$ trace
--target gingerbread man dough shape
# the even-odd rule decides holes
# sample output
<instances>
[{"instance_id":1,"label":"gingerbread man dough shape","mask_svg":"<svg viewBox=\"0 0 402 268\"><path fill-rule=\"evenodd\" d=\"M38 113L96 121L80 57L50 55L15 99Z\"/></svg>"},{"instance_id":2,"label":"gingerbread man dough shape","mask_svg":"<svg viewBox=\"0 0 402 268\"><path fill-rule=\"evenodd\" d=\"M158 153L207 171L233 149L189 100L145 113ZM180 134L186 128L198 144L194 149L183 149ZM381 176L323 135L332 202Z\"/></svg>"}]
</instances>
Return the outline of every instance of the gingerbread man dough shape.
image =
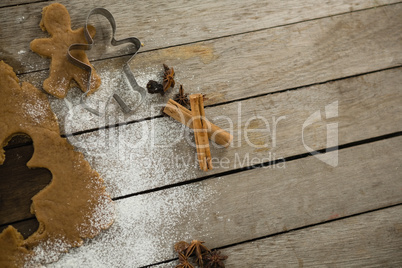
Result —
<instances>
[{"instance_id":1,"label":"gingerbread man dough shape","mask_svg":"<svg viewBox=\"0 0 402 268\"><path fill-rule=\"evenodd\" d=\"M59 98L64 98L70 88L70 84L71 80L75 80L84 93L87 89L87 75L86 71L68 61L67 54L69 46L78 43L87 43L84 33L84 28L80 28L76 30L72 30L70 16L66 8L59 3L55 3L43 8L40 26L43 31L47 31L51 36L50 38L35 39L30 43L31 50L42 56L51 58L50 75L44 82L43 89L50 94ZM99 88L101 81L97 73L93 69L91 80L91 87L89 95ZM80 50L71 51L72 56L81 61L91 66L85 52ZM88 29L92 37L95 35L95 28L89 25Z\"/></svg>"},{"instance_id":2,"label":"gingerbread man dough shape","mask_svg":"<svg viewBox=\"0 0 402 268\"><path fill-rule=\"evenodd\" d=\"M39 224L38 230L25 240L19 232L12 226L7 227L0 235L0 267L37 267L39 263L48 262L49 256L56 257L70 248L80 246L83 242L83 238L93 238L103 229L107 228L114 222L114 206L110 196L106 193L104 183L97 172L91 168L82 153L76 152L66 139L61 137L56 117L51 109L46 94L27 83L20 85L17 77L10 66L0 60L0 165L4 162L5 157L3 148L13 135L24 133L32 137L34 148L34 154L26 165L31 168L40 167L48 169L52 174L52 182L32 198L31 213L35 214Z\"/></svg>"}]
</instances>

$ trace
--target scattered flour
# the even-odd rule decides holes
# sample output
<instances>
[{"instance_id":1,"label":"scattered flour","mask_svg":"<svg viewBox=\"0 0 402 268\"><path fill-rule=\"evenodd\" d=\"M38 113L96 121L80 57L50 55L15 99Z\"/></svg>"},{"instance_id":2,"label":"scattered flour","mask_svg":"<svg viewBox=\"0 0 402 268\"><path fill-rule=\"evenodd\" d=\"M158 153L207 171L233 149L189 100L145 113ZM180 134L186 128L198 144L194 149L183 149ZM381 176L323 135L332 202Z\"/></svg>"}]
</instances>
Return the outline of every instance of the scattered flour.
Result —
<instances>
[{"instance_id":1,"label":"scattered flour","mask_svg":"<svg viewBox=\"0 0 402 268\"><path fill-rule=\"evenodd\" d=\"M97 204L95 208L93 208L92 217L87 217L89 224L82 224L76 228L83 234L88 235L92 237L96 235L100 232L108 227L111 220L115 218L115 207L114 203L110 203L108 198L105 196L100 196L98 200L97 199Z\"/></svg>"},{"instance_id":2,"label":"scattered flour","mask_svg":"<svg viewBox=\"0 0 402 268\"><path fill-rule=\"evenodd\" d=\"M101 231L108 228L115 218L115 204L110 202L110 199L105 195L101 195L95 202L88 200L88 205L92 211L87 216L82 224L75 226L79 232L81 237L87 237L91 238L101 233ZM65 242L65 237L61 236L60 237L52 238L51 239L44 237L42 241L38 245L33 248L33 255L26 260L25 267L39 267L57 261L61 254L68 252L71 248L71 244ZM101 181L96 177L90 187L103 187ZM84 243L81 241L73 245L75 246L80 246Z\"/></svg>"},{"instance_id":3,"label":"scattered flour","mask_svg":"<svg viewBox=\"0 0 402 268\"><path fill-rule=\"evenodd\" d=\"M44 104L42 103L38 100L39 101L35 104L29 103L24 103L22 107L22 109L28 118L29 117L34 122L37 124L41 124L40 123L45 117L46 116L44 112Z\"/></svg>"},{"instance_id":4,"label":"scattered flour","mask_svg":"<svg viewBox=\"0 0 402 268\"><path fill-rule=\"evenodd\" d=\"M110 68L107 60L105 62L94 64L101 78L102 83L99 89L85 99L86 104L102 113L106 112L114 117L114 123L125 122L141 119L153 116L159 115L162 107L175 93L173 90L161 97L159 94L151 95L147 93L144 101L134 113L127 115L123 113L120 107L113 98L113 94L117 92L130 107L139 100L139 94L131 89L127 83L119 68ZM76 87L70 90L65 99L59 99L52 97L49 98L52 109L58 117L62 133L72 133L93 128L104 127L107 123L104 118L95 115L89 112L80 106L80 99L83 94L81 90ZM151 68L137 73L135 78L139 86L145 89L149 80L161 80L161 70Z\"/></svg>"},{"instance_id":5,"label":"scattered flour","mask_svg":"<svg viewBox=\"0 0 402 268\"><path fill-rule=\"evenodd\" d=\"M83 246L69 250L59 261L48 265L50 267L137 267L176 257L173 251L173 243L182 240L200 239L204 237L194 237L194 233L208 236L208 227L204 224L203 213L213 206L214 196L218 195L211 186L202 183L191 184L127 198L116 201L116 219L111 227L94 238L86 241ZM68 137L70 143L83 153L85 157L105 181L107 190L114 198L175 183L199 176L193 135L180 124L165 117L93 132L85 134ZM104 118L97 117L78 105L83 91L77 88L71 89L66 98L61 100L49 96L52 109L58 117L62 133L69 133L116 124L158 115L162 107L176 92L170 91L165 96L149 95L135 114L127 116L122 113L119 107L111 97L117 89L123 90L126 86L119 70L108 66L106 61L105 66L95 66L102 80L102 86L97 92L88 97L87 104L111 115ZM47 262L56 260L62 251L67 250L60 240L41 245L35 248L36 255L34 261ZM161 81L161 69L151 68L135 73L138 85L145 88L149 79ZM92 224L102 227L102 217L107 218L110 208L100 207ZM34 73L34 84L40 89L45 72ZM76 226L85 230L87 226ZM137 97L134 93L133 100Z\"/></svg>"},{"instance_id":6,"label":"scattered flour","mask_svg":"<svg viewBox=\"0 0 402 268\"><path fill-rule=\"evenodd\" d=\"M86 241L82 247L73 249L62 257L59 261L49 265L49 267L138 267L169 259L174 258L173 246L176 241L194 239L194 234L202 232L204 238L208 235L209 229L204 223L204 215L200 212L211 209L213 205L210 201L216 194L211 186L201 183L190 184L144 195L140 195L116 201L116 220L109 230L103 232L93 239Z\"/></svg>"},{"instance_id":7,"label":"scattered flour","mask_svg":"<svg viewBox=\"0 0 402 268\"><path fill-rule=\"evenodd\" d=\"M191 145L193 141L193 134L181 125L168 118L153 119L134 124L124 125L117 128L112 128L70 137L69 142L82 152L91 165L104 178L108 191L114 197L121 196L178 182L195 177L199 174L195 148Z\"/></svg>"},{"instance_id":8,"label":"scattered flour","mask_svg":"<svg viewBox=\"0 0 402 268\"><path fill-rule=\"evenodd\" d=\"M34 253L33 257L28 260L25 265L26 268L37 267L43 267L40 263L48 263L52 262L57 261L60 256L61 252L67 252L70 247L64 241L63 237L59 237L61 238L46 241L40 244L33 249Z\"/></svg>"},{"instance_id":9,"label":"scattered flour","mask_svg":"<svg viewBox=\"0 0 402 268\"><path fill-rule=\"evenodd\" d=\"M217 195L213 187L203 183L194 183L187 185L127 198L116 201L116 220L109 230L103 232L93 239L86 241L82 247L71 250L57 262L53 263L48 267L137 267L150 264L168 259L176 258L172 248L175 242L182 240L201 239L206 237L194 237L200 234L208 236L208 228L204 223L203 212L210 210ZM193 134L183 126L169 118L165 117L152 120L147 120L139 123L121 126L69 137L69 142L75 146L77 150L82 152L93 168L97 170L104 180L108 191L114 198L190 179L199 175L195 148L191 146L193 142ZM113 124L119 122L121 118L108 118L107 124Z\"/></svg>"},{"instance_id":10,"label":"scattered flour","mask_svg":"<svg viewBox=\"0 0 402 268\"><path fill-rule=\"evenodd\" d=\"M150 189L196 177L199 173L196 161L196 151L193 145L193 134L183 126L169 118L159 118L152 120L147 120L136 124L124 125L115 128L103 129L90 133L68 137L69 142L82 152L93 168L98 171L106 183L108 192L114 197L116 197ZM79 99L82 93L79 89L75 88L70 91L66 99L62 100L51 97L51 105L56 114L63 115L58 117L62 133L68 133L111 125L161 114L160 110L171 96L167 95L163 96L147 94L146 100L133 115L127 116L122 113L113 98L107 107L109 116L99 117L90 113L79 106ZM92 107L100 107L100 111L105 111L105 105L117 88L126 86L119 71L115 71L107 66L96 66L102 80L102 86L98 91L89 97L87 103ZM139 86L145 87L149 80L158 80L162 70L149 68L137 73L136 79Z\"/></svg>"},{"instance_id":11,"label":"scattered flour","mask_svg":"<svg viewBox=\"0 0 402 268\"><path fill-rule=\"evenodd\" d=\"M48 102L45 100L35 97L36 98L32 98L23 104L21 108L22 112L26 118L30 121L35 124L39 124L45 120L47 115L48 115L47 112Z\"/></svg>"}]
</instances>

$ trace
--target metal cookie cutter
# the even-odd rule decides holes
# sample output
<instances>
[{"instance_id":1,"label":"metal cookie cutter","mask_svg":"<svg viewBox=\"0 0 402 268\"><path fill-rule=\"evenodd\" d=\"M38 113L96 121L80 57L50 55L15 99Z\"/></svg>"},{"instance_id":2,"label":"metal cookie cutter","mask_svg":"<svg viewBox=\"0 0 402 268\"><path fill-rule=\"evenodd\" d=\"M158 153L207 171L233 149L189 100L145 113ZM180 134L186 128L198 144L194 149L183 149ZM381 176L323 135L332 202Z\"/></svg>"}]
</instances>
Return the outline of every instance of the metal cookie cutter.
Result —
<instances>
[{"instance_id":1,"label":"metal cookie cutter","mask_svg":"<svg viewBox=\"0 0 402 268\"><path fill-rule=\"evenodd\" d=\"M123 72L131 89L139 93L140 95L140 100L130 108L117 93L113 93L113 98L117 101L124 113L132 113L138 108L145 99L146 95L146 90L138 85L130 68L129 63L137 53L141 46L139 39L132 37L120 40L115 40L116 24L114 18L110 12L103 8L95 8L90 11L86 19L84 31L86 40L87 40L88 44L73 44L69 47L67 56L70 62L79 67L87 71L88 77L87 89L85 93L81 95L80 103L86 110L99 116L104 115L97 110L88 106L86 103L84 98L89 94L91 86L92 67L72 56L71 51L74 50L90 50L94 43L94 41L91 36L88 29L88 21L91 16L97 14L101 15L108 19L112 27L112 34L111 45L116 46L123 44L130 43L135 46L135 51L131 57L123 66Z\"/></svg>"}]
</instances>

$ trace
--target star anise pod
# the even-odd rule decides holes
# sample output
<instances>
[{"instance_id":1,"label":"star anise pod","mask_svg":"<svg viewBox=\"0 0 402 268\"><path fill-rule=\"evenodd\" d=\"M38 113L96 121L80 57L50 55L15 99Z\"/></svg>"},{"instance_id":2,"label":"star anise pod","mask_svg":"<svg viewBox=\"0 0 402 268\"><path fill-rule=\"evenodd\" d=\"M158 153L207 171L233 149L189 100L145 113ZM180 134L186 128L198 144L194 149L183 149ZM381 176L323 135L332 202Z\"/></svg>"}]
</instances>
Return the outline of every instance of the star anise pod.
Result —
<instances>
[{"instance_id":1,"label":"star anise pod","mask_svg":"<svg viewBox=\"0 0 402 268\"><path fill-rule=\"evenodd\" d=\"M188 257L184 255L181 253L179 253L179 264L174 267L177 268L194 268L194 266L190 263L188 261Z\"/></svg>"},{"instance_id":2,"label":"star anise pod","mask_svg":"<svg viewBox=\"0 0 402 268\"><path fill-rule=\"evenodd\" d=\"M174 246L174 250L178 253L184 253L189 246L190 245L186 242L184 241L181 241L177 242Z\"/></svg>"},{"instance_id":3,"label":"star anise pod","mask_svg":"<svg viewBox=\"0 0 402 268\"><path fill-rule=\"evenodd\" d=\"M206 246L202 245L204 242L205 241L193 240L192 241L190 245L187 249L186 252L186 256L189 257L194 253L195 253L196 261L202 268L203 262L203 255L206 253L210 252L210 251Z\"/></svg>"},{"instance_id":4,"label":"star anise pod","mask_svg":"<svg viewBox=\"0 0 402 268\"><path fill-rule=\"evenodd\" d=\"M219 251L213 250L215 251L210 252L202 257L205 262L205 264L204 268L224 268L225 266L223 262L225 260L229 257L225 255L221 255L221 252Z\"/></svg>"},{"instance_id":5,"label":"star anise pod","mask_svg":"<svg viewBox=\"0 0 402 268\"><path fill-rule=\"evenodd\" d=\"M147 84L147 89L148 93L153 94L160 93L162 95L164 94L163 85L153 80L150 80Z\"/></svg>"},{"instance_id":6,"label":"star anise pod","mask_svg":"<svg viewBox=\"0 0 402 268\"><path fill-rule=\"evenodd\" d=\"M174 101L175 101L182 105L183 106L187 106L191 103L190 102L188 98L188 94L185 94L183 88L183 87L184 86L180 85L179 93L175 95Z\"/></svg>"},{"instance_id":7,"label":"star anise pod","mask_svg":"<svg viewBox=\"0 0 402 268\"><path fill-rule=\"evenodd\" d=\"M170 87L174 87L175 83L174 78L175 73L173 68L174 67L170 68L165 64L163 64L164 69L163 84L163 91L166 92Z\"/></svg>"}]
</instances>

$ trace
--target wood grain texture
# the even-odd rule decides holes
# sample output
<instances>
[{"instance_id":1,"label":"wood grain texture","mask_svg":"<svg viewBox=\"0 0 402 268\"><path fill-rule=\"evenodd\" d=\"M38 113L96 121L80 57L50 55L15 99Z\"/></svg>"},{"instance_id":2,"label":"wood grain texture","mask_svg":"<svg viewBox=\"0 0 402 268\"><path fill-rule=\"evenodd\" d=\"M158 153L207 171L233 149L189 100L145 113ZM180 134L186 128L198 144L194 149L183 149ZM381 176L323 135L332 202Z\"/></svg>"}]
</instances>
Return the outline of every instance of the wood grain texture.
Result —
<instances>
[{"instance_id":1,"label":"wood grain texture","mask_svg":"<svg viewBox=\"0 0 402 268\"><path fill-rule=\"evenodd\" d=\"M384 7L271 29L194 44L164 49L140 54L130 63L140 86L145 87L149 79L158 79L162 71L162 62L175 67L177 84L183 84L185 92L208 94L209 100L205 102L205 106L272 92L294 88L401 65L402 61L402 47L400 26L402 22L402 4ZM124 115L113 100L107 111L111 118L99 119L78 106L81 93L79 89L71 91L65 100L51 99L52 108L58 116L63 133L68 133L101 127L107 124L137 120L160 114L161 107L175 94L178 89L172 90L164 96L147 95L147 99L135 114L131 116ZM119 84L115 81L120 74L119 70L126 57L94 63L99 73L104 76L104 84L98 92L88 99L93 106L104 103ZM45 71L22 76L22 80L34 82L39 88L46 75ZM75 107L70 110L69 105ZM133 95L128 99L134 99Z\"/></svg>"},{"instance_id":2,"label":"wood grain texture","mask_svg":"<svg viewBox=\"0 0 402 268\"><path fill-rule=\"evenodd\" d=\"M402 178L401 173L402 137L398 136L326 153L334 167L312 156L218 177L221 173L277 159L308 153L308 147L315 150L401 131L402 121L402 67L336 81L329 81L402 65L402 47L400 26L402 22L402 3L378 7L395 1L338 1L308 0L235 2L231 1L177 1L162 3L155 0L134 3L128 0L87 2L63 1L71 12L74 26L81 26L88 11L95 6L105 5L116 17L119 37L134 35L146 44L130 65L143 88L149 79L159 79L163 61L175 68L177 84L183 84L187 93L206 93L210 99L205 105L218 105L205 109L207 119L234 134L233 146L226 149L211 146L215 170L206 174L197 170L195 149L192 145L192 133L183 132L180 124L169 118L159 118L70 137L70 142L85 154L92 166L105 178L108 190L115 197L151 191L117 200L117 221L109 230L64 257L57 265L87 267L91 261L124 267L124 261L138 256L137 249L152 243L159 254L146 253L134 267L175 258L172 247L178 240L205 239L211 248L238 243L401 203ZM322 266L401 266L401 210L399 206L272 237L227 249L230 256L227 267L265 267L267 262L279 266L289 265ZM17 70L22 81L28 81L40 86L47 73L48 61L29 51L29 43L33 38L47 36L38 28L41 8L49 4L44 2L1 8L7 1L0 3L0 59L4 59ZM14 224L26 237L38 227L29 211L30 197L50 182L51 174L38 170L28 171L21 168L32 155L32 146L17 147L27 139L10 142L7 152L9 163L0 167L0 232L11 221L27 219ZM68 112L68 106L77 104L81 93L73 89L66 101L51 98L52 108L57 112L63 133L70 133L122 122L142 119L159 114L160 108L176 92L172 90L164 96L151 96L144 104L142 110L131 117L123 116L113 105L109 117L102 121L79 110L73 117ZM127 56L94 62L98 71L107 77L104 87L95 98L104 100L116 85L114 80ZM101 59L115 54L101 46L90 53L91 59ZM200 178L206 175L216 175L202 181L161 189L157 188ZM110 32L101 28L97 38L109 37ZM327 126L337 127L337 132L329 132ZM107 25L96 17L93 22ZM163 223L154 219L162 216ZM349 13L371 7L377 8Z\"/></svg>"},{"instance_id":3,"label":"wood grain texture","mask_svg":"<svg viewBox=\"0 0 402 268\"><path fill-rule=\"evenodd\" d=\"M4 148L6 150L13 148L18 147L25 145L29 145L32 144L32 140L28 135L20 134L21 135L14 136L7 144Z\"/></svg>"},{"instance_id":4,"label":"wood grain texture","mask_svg":"<svg viewBox=\"0 0 402 268\"><path fill-rule=\"evenodd\" d=\"M39 227L39 222L35 219L37 218L33 218L25 220L24 220L20 222L16 222L11 225L18 230L23 236L25 239L27 238L35 232ZM1 232L6 228L7 228L9 224L4 224L6 225L0 225L0 232Z\"/></svg>"},{"instance_id":5,"label":"wood grain texture","mask_svg":"<svg viewBox=\"0 0 402 268\"><path fill-rule=\"evenodd\" d=\"M72 24L74 28L83 26L88 12L94 7L106 7L115 17L118 28L117 37L137 36L145 45L144 50L149 50L240 33L316 18L398 2L397 0L379 0L373 1L357 0L342 2L334 0L328 1L307 0L302 2L296 0L286 1L264 1L234 2L229 0L221 1L206 0L188 1L181 0L162 3L156 0L150 1L145 0L132 2L128 0L110 1L105 0L92 2L75 0L71 1L61 0L60 2L68 8L72 18ZM29 51L29 44L33 39L47 36L39 27L42 8L49 5L49 1L26 5L9 7L0 9L0 15L2 19L0 23L0 57L13 67L18 73L48 68L48 61ZM108 25L103 23L104 28L98 30L97 36L107 38L110 34ZM104 56L110 56L104 50L100 52ZM103 21L97 18L93 20L98 23ZM92 57L99 58L99 54ZM15 34L17 30L19 34Z\"/></svg>"},{"instance_id":6,"label":"wood grain texture","mask_svg":"<svg viewBox=\"0 0 402 268\"><path fill-rule=\"evenodd\" d=\"M225 263L227 267L354 267L402 267L402 207L398 206L316 226L264 239L227 248L220 252L229 256ZM173 262L155 267L173 267L177 263Z\"/></svg>"},{"instance_id":7,"label":"wood grain texture","mask_svg":"<svg viewBox=\"0 0 402 268\"><path fill-rule=\"evenodd\" d=\"M211 142L211 154L213 158L214 169L206 174L199 171L194 148L191 144L192 132L182 132L181 124L170 118L162 118L106 130L70 137L70 142L83 152L93 168L104 178L108 190L113 197L117 197L214 174L300 154L308 153L302 141L315 150L327 148L327 123L338 123L338 143L344 144L400 131L402 123L401 110L402 93L400 87L402 80L402 68L394 69L283 93L264 96L239 103L232 103L217 107L212 107L205 110L207 118L224 129L233 133L234 140L229 148L220 148ZM325 106L338 100L338 118L325 119ZM302 134L303 123L316 111L321 111L322 120L306 128ZM16 214L26 211L22 219L32 217L28 210L15 207ZM24 147L9 150L16 155L24 154ZM26 178L27 174L20 174L18 179ZM27 200L23 207L29 206L31 200ZM151 135L153 129L162 130ZM162 141L157 137L165 137ZM142 140L145 135L148 140ZM0 171L5 168L0 165ZM223 113L228 118L222 117ZM30 192L26 187L25 192ZM190 137L188 142L186 137Z\"/></svg>"},{"instance_id":8,"label":"wood grain texture","mask_svg":"<svg viewBox=\"0 0 402 268\"><path fill-rule=\"evenodd\" d=\"M135 248L147 242L150 237L161 237L153 244L157 251L156 256L146 253L140 259L147 259L146 263L136 263L136 267L174 258L173 244L181 240L188 241L192 239L207 241L207 246L211 248L220 247L308 225L320 223L333 219L401 203L402 199L400 192L402 185L400 170L402 164L396 160L402 156L400 148L402 137L391 139L340 150L338 167L332 167L324 163L317 163L314 156L286 163L286 169L268 169L261 168L227 176L208 180L174 188L119 200L116 204L118 218L110 229L94 239L89 243L63 257L57 264L61 267L72 262L78 266L94 261L98 263L112 263L118 266L124 264L126 256L136 256ZM159 215L166 215L165 219L157 224L159 228L148 228L154 209L140 213L143 202L149 202L146 207L155 209ZM170 206L174 207L184 199L195 195L200 202L195 208L190 202L179 210L171 210ZM133 224L137 225L143 232L129 234ZM101 249L105 244L119 246L107 247L107 257L103 257ZM160 199L169 206L160 207ZM188 194L184 194L179 188L187 189ZM374 235L368 231L367 236ZM128 227L127 232L121 231Z\"/></svg>"},{"instance_id":9,"label":"wood grain texture","mask_svg":"<svg viewBox=\"0 0 402 268\"><path fill-rule=\"evenodd\" d=\"M43 2L48 1L50 0L2 0L0 3L0 8L3 8L13 6L17 6L23 4L30 4L38 2Z\"/></svg>"},{"instance_id":10,"label":"wood grain texture","mask_svg":"<svg viewBox=\"0 0 402 268\"><path fill-rule=\"evenodd\" d=\"M6 150L6 159L4 164L0 166L0 224L16 221L32 217L30 212L31 198L50 183L52 176L49 170L43 168L29 169L26 164L32 156L34 151L33 145L28 146L24 146L17 149L12 149Z\"/></svg>"},{"instance_id":11,"label":"wood grain texture","mask_svg":"<svg viewBox=\"0 0 402 268\"><path fill-rule=\"evenodd\" d=\"M318 150L333 146L330 141L337 140L339 144L344 144L400 131L402 123L402 92L400 88L402 81L402 68L363 76L276 94L268 95L256 98L205 109L206 116L209 120L235 136L232 143L227 149L210 143L214 169L206 173L197 170L196 153L192 132L171 118L160 118L84 134L70 137L69 141L88 159L94 169L98 171L105 180L109 191L114 197L121 196L201 177L300 154L308 153L307 146L314 150ZM330 104L337 104L338 116L333 118L326 118L325 109ZM322 119L308 126L303 127L309 117L318 112ZM327 132L327 124L338 124L338 132Z\"/></svg>"}]
</instances>

